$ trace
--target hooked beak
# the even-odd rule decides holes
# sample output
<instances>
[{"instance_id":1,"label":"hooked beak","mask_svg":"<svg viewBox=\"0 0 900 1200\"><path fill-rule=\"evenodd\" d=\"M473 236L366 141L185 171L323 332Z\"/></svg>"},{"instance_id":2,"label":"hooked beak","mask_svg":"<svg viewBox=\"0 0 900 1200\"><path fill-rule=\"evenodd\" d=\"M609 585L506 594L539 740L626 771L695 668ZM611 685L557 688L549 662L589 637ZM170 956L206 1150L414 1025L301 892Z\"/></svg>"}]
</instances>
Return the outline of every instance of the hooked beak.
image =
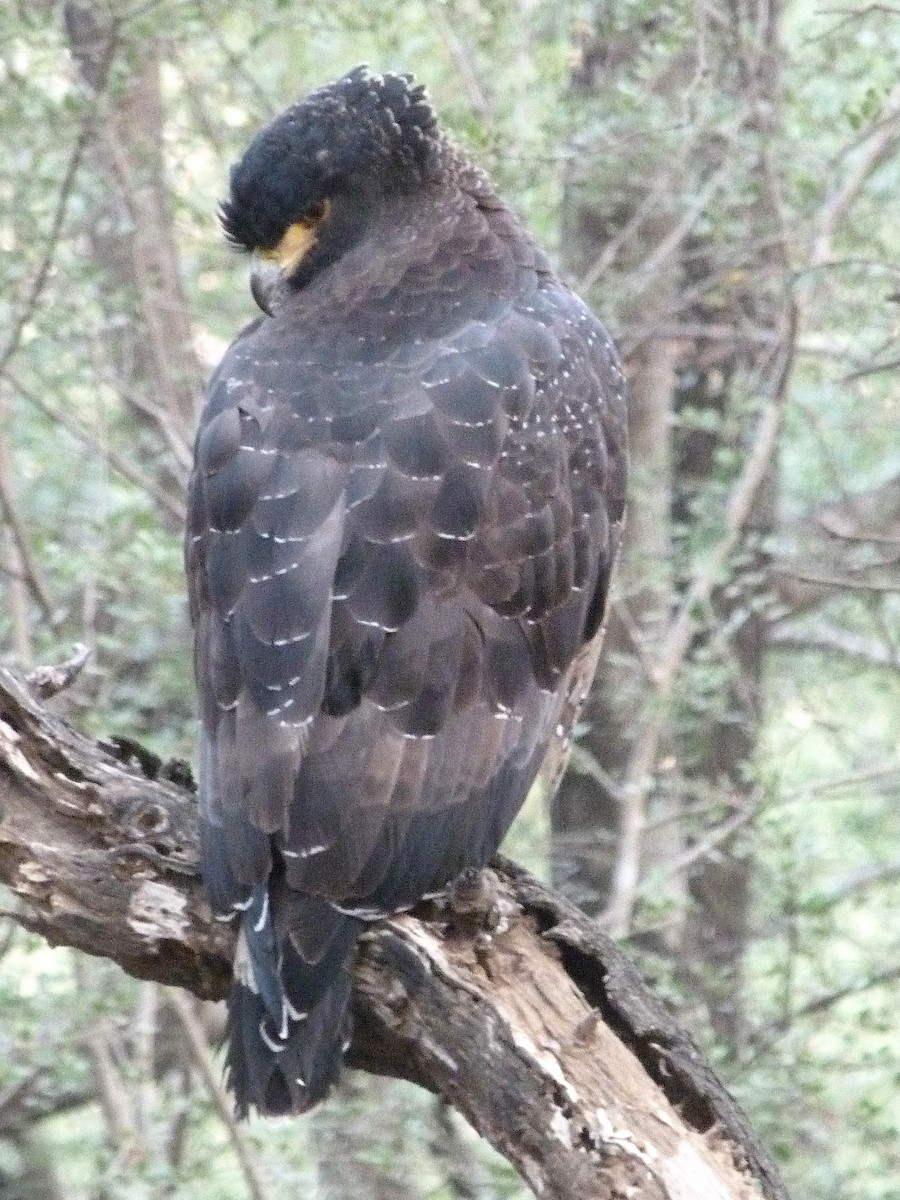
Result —
<instances>
[{"instance_id":1,"label":"hooked beak","mask_svg":"<svg viewBox=\"0 0 900 1200\"><path fill-rule=\"evenodd\" d=\"M318 228L330 211L330 202L326 201L314 212L289 225L276 245L258 249L254 255L254 265L251 272L251 291L257 304L267 315L272 316L272 306L280 280L293 272L316 242Z\"/></svg>"},{"instance_id":2,"label":"hooked beak","mask_svg":"<svg viewBox=\"0 0 900 1200\"><path fill-rule=\"evenodd\" d=\"M281 274L281 269L276 262L266 260L255 254L250 276L250 287L253 298L258 307L268 316L273 316L272 303Z\"/></svg>"}]
</instances>

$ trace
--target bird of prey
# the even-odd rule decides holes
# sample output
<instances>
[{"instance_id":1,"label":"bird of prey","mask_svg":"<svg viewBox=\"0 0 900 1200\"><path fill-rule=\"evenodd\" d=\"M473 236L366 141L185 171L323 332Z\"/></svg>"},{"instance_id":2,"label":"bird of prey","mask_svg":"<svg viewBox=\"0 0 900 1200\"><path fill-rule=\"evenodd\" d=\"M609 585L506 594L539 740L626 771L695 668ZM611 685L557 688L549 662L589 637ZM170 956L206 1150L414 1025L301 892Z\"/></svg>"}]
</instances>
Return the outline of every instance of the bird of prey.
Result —
<instances>
[{"instance_id":1,"label":"bird of prey","mask_svg":"<svg viewBox=\"0 0 900 1200\"><path fill-rule=\"evenodd\" d=\"M261 260L251 287L263 314L237 336L209 384L196 443L186 545L201 722L200 783L203 875L214 911L238 918L241 928L229 1014L226 1072L240 1114L301 1112L321 1100L336 1076L350 1035L350 974L356 940L368 922L410 906L491 857L522 803L562 714L573 663L599 633L622 526L627 462L623 374L609 335L567 286L489 181L442 130L423 88L406 74L375 75L362 66L317 90L263 127L233 169L220 217L228 240Z\"/></svg>"}]
</instances>

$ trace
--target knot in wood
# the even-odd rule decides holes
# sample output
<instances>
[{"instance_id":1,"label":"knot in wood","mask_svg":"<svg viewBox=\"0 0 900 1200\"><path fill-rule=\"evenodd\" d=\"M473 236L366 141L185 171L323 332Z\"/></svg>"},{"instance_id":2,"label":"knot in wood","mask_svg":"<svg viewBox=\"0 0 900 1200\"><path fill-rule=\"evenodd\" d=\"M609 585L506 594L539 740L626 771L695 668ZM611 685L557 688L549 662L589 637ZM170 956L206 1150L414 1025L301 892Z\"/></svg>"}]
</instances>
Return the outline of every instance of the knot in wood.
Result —
<instances>
[{"instance_id":1,"label":"knot in wood","mask_svg":"<svg viewBox=\"0 0 900 1200\"><path fill-rule=\"evenodd\" d=\"M452 929L469 934L497 928L500 918L498 903L500 892L499 881L495 872L489 868L472 868L463 872L446 890L446 902L448 923Z\"/></svg>"},{"instance_id":2,"label":"knot in wood","mask_svg":"<svg viewBox=\"0 0 900 1200\"><path fill-rule=\"evenodd\" d=\"M157 838L169 831L170 825L170 817L164 806L155 802L144 802L134 806L125 816L124 823L129 831L138 840Z\"/></svg>"}]
</instances>

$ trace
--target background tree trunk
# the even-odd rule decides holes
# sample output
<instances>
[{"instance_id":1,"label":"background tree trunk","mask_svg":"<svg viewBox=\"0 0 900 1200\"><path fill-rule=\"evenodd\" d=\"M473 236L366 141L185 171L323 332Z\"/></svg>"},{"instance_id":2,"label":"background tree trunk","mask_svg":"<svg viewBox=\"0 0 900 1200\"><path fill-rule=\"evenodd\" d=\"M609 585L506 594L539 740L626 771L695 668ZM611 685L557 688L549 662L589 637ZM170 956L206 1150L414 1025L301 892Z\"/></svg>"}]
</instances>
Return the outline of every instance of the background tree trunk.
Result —
<instances>
[{"instance_id":1,"label":"background tree trunk","mask_svg":"<svg viewBox=\"0 0 900 1200\"><path fill-rule=\"evenodd\" d=\"M144 37L136 45L111 9L92 3L70 0L62 7L67 36L84 84L96 98L97 112L89 153L97 188L102 189L89 226L89 245L101 283L109 333L105 351L115 375L114 383L134 421L146 460L154 463L158 486L174 507L181 507L191 460L191 445L198 416L203 373L192 347L190 311L180 273L169 190L164 171L164 106L160 81L161 61L157 45ZM127 63L127 75L110 82L109 75L114 58ZM161 517L171 521L170 510L162 509Z\"/></svg>"},{"instance_id":2,"label":"background tree trunk","mask_svg":"<svg viewBox=\"0 0 900 1200\"><path fill-rule=\"evenodd\" d=\"M586 728L553 806L554 881L592 912L615 906L615 869L629 821L638 823L639 893L645 902L636 928L643 946L674 960L677 972L702 1001L713 1029L733 1051L739 1046L741 962L746 946L751 868L745 834L755 805L753 765L762 712L761 684L768 625L759 598L766 562L761 548L773 522L773 471L755 499L725 583L713 589L707 613L699 614L684 666L686 685L652 718L661 726L644 808L626 793L629 766L671 615L691 582L700 534L723 501L748 437L747 379L763 375L772 348L703 337L704 328L737 327L749 317L766 328L778 323L784 266L773 246L773 213L760 162L751 171L740 260L716 229L724 161L721 128L709 129L687 145L688 156L674 155L664 130L655 141L644 113L635 112L634 138L623 135L589 167L591 146L579 143L564 193L563 260L573 279L600 287L613 274L627 295L620 314L631 394L630 430L634 480L623 561L608 627L606 650L587 709ZM647 89L664 122L711 76L720 99L727 96L732 122L755 122L763 94L777 119L778 71L777 12L768 8L766 21L736 11L696 33L696 41L661 58ZM595 26L585 32L572 80L573 104L587 115L645 68L653 20L622 30L610 9L600 7ZM701 215L711 232L696 232Z\"/></svg>"}]
</instances>

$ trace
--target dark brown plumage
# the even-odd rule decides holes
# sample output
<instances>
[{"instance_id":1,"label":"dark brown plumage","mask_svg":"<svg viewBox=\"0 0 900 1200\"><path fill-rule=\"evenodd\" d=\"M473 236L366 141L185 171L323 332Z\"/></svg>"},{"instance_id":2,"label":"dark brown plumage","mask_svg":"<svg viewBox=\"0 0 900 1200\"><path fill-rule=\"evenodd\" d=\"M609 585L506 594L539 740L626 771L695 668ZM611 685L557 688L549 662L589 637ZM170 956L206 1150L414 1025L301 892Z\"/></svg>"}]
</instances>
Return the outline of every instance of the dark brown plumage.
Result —
<instances>
[{"instance_id":1,"label":"dark brown plumage","mask_svg":"<svg viewBox=\"0 0 900 1200\"><path fill-rule=\"evenodd\" d=\"M277 261L253 289L267 313L236 339L209 385L190 490L187 553L202 719L201 782L204 876L215 909L240 916L243 932L230 1013L228 1071L240 1111L303 1111L323 1096L337 1071L349 1031L349 972L355 940L365 920L410 905L491 856L525 797L559 716L569 664L600 627L623 516L626 462L623 377L609 337L580 300L558 281L544 255L477 169L443 136L422 91L406 76L377 77L359 68L284 113L258 135L235 170L221 216L230 240Z\"/></svg>"}]
</instances>

